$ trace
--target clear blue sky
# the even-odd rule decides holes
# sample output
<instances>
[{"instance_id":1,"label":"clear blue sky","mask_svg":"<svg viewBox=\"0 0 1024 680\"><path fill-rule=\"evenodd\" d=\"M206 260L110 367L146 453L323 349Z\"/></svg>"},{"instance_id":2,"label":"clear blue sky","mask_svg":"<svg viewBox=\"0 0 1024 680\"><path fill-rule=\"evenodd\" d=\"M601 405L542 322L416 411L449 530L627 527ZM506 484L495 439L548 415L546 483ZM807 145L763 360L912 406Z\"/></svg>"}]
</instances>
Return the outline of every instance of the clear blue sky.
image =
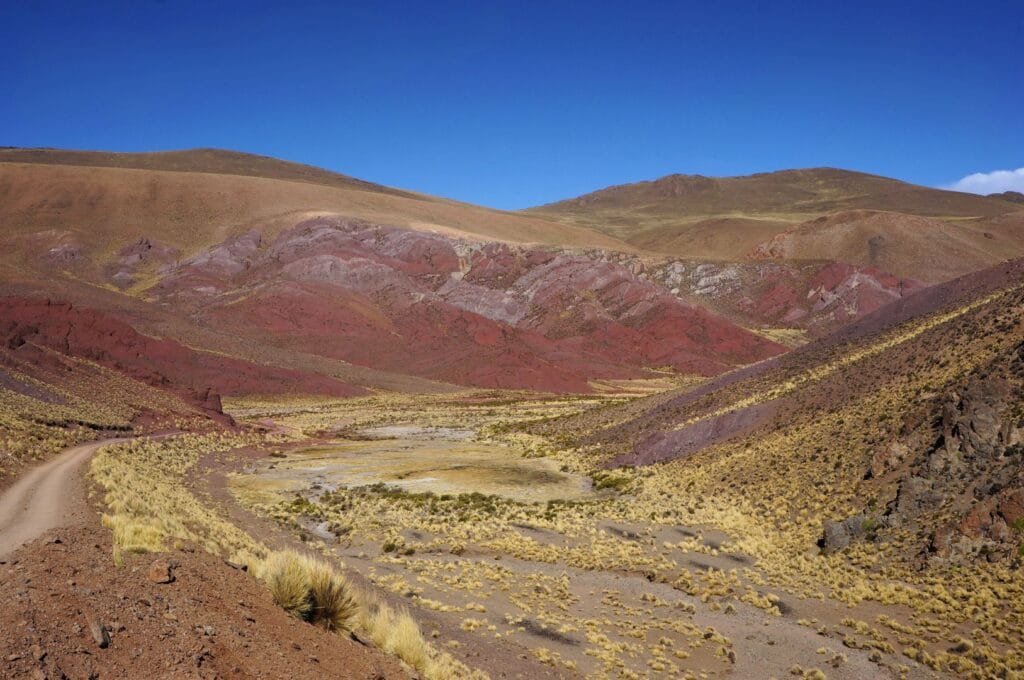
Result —
<instances>
[{"instance_id":1,"label":"clear blue sky","mask_svg":"<svg viewBox=\"0 0 1024 680\"><path fill-rule=\"evenodd\" d=\"M596 2L258 2L143 0L68 2L1 0L0 8L0 145L117 150L153 150L214 146L260 153L318 165L370 180L503 208L517 208L565 198L602 187L677 172L721 175L825 165L870 171L928 185L946 185L967 174L1024 166L1024 2Z\"/></svg>"}]
</instances>

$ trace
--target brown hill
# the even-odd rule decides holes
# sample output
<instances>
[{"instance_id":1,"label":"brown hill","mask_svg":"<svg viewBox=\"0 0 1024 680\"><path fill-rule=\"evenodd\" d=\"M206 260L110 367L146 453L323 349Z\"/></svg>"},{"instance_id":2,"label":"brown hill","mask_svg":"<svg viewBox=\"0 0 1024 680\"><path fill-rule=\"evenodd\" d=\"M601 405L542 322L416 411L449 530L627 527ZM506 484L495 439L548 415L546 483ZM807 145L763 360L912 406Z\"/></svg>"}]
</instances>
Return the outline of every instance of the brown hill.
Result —
<instances>
[{"instance_id":1,"label":"brown hill","mask_svg":"<svg viewBox=\"0 0 1024 680\"><path fill-rule=\"evenodd\" d=\"M0 222L5 236L22 235L52 228L70 232L89 253L111 255L111 246L144 236L179 249L185 256L255 227L272 232L312 214L331 212L419 230L440 232L474 238L526 243L630 249L626 244L592 230L555 222L392 189L318 169L259 156L211 150L135 154L9 149L0 151Z\"/></svg>"},{"instance_id":2,"label":"brown hill","mask_svg":"<svg viewBox=\"0 0 1024 680\"><path fill-rule=\"evenodd\" d=\"M769 172L737 177L712 178L695 175L671 175L655 180L611 187L579 197L526 210L524 214L588 226L648 250L687 257L736 258L791 225L837 211L858 210L894 211L944 220L990 218L1019 209L1017 204L998 198L933 189L875 175L829 168Z\"/></svg>"},{"instance_id":3,"label":"brown hill","mask_svg":"<svg viewBox=\"0 0 1024 680\"><path fill-rule=\"evenodd\" d=\"M929 282L938 282L987 267L1006 258L1024 256L1024 212L999 216L979 223L971 221L952 222L900 213L863 210L835 213L798 224L760 245L751 252L752 257L791 260L822 259L827 258L860 265L873 266L897 275L908 276Z\"/></svg>"},{"instance_id":4,"label":"brown hill","mask_svg":"<svg viewBox=\"0 0 1024 680\"><path fill-rule=\"evenodd\" d=\"M208 148L158 152L118 152L86 151L40 148L0 148L0 162L101 167L246 176L305 182L327 186L350 188L409 197L418 197L413 193L391 188L313 166L292 162L271 157L220 149Z\"/></svg>"}]
</instances>

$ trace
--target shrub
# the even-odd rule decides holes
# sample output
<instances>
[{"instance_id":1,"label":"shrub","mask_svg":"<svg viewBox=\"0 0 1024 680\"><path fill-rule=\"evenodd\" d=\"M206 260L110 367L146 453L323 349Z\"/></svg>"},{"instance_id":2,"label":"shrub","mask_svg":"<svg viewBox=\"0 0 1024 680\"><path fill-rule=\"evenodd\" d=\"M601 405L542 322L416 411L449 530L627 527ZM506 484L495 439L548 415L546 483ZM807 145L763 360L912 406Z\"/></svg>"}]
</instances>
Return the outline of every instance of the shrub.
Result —
<instances>
[{"instance_id":1,"label":"shrub","mask_svg":"<svg viewBox=\"0 0 1024 680\"><path fill-rule=\"evenodd\" d=\"M298 618L306 620L312 609L308 576L302 556L296 553L289 551L272 554L267 562L265 576L275 603L289 613Z\"/></svg>"},{"instance_id":2,"label":"shrub","mask_svg":"<svg viewBox=\"0 0 1024 680\"><path fill-rule=\"evenodd\" d=\"M333 631L347 630L358 608L348 583L344 576L326 563L291 551L273 554L267 562L265 576L275 602L293 616Z\"/></svg>"},{"instance_id":3,"label":"shrub","mask_svg":"<svg viewBox=\"0 0 1024 680\"><path fill-rule=\"evenodd\" d=\"M331 631L348 630L358 607L347 581L343 575L322 562L315 562L310 577L310 595L313 605L310 620L315 623Z\"/></svg>"}]
</instances>

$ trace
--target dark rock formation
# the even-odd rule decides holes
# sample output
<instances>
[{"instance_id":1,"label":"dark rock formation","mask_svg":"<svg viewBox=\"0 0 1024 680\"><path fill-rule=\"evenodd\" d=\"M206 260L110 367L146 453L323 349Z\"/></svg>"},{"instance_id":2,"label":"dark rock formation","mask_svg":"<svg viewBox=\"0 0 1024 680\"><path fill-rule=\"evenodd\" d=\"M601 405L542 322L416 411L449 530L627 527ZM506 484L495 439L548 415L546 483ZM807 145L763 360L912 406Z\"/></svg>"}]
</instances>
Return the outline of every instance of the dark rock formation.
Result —
<instances>
[{"instance_id":1,"label":"dark rock formation","mask_svg":"<svg viewBox=\"0 0 1024 680\"><path fill-rule=\"evenodd\" d=\"M936 403L937 419L922 426L933 433L932 444L914 458L896 484L895 496L887 508L887 522L894 526L919 528L930 533L928 552L932 558L955 561L975 557L997 560L1013 555L1024 536L1024 458L1020 453L1024 429L1011 413L1020 406L1020 387L1015 387L1002 375L969 378L963 385L944 394ZM872 460L871 475L881 476L900 464L898 460L913 454L904 442L894 442ZM1024 359L1018 354L1007 362L1007 375L1012 375Z\"/></svg>"}]
</instances>

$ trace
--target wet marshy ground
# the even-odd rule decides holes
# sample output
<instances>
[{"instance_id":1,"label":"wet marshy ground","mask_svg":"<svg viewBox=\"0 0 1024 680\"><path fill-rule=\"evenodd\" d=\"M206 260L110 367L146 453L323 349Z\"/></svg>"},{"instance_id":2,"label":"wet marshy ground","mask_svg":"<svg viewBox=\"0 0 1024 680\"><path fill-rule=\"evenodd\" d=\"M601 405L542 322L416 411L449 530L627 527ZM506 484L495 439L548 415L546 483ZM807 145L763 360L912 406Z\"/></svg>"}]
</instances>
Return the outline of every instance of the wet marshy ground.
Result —
<instances>
[{"instance_id":1,"label":"wet marshy ground","mask_svg":"<svg viewBox=\"0 0 1024 680\"><path fill-rule=\"evenodd\" d=\"M525 458L515 451L496 443L473 441L474 431L451 428L390 425L360 431L356 435L365 438L340 440L296 450L265 464L249 474L233 477L232 484L236 493L266 502L276 495L314 488L334 490L340 487L360 487L382 483L411 493L460 494L476 493L499 496L526 503L581 499L593 493L589 477L560 470L558 463L547 458Z\"/></svg>"}]
</instances>

